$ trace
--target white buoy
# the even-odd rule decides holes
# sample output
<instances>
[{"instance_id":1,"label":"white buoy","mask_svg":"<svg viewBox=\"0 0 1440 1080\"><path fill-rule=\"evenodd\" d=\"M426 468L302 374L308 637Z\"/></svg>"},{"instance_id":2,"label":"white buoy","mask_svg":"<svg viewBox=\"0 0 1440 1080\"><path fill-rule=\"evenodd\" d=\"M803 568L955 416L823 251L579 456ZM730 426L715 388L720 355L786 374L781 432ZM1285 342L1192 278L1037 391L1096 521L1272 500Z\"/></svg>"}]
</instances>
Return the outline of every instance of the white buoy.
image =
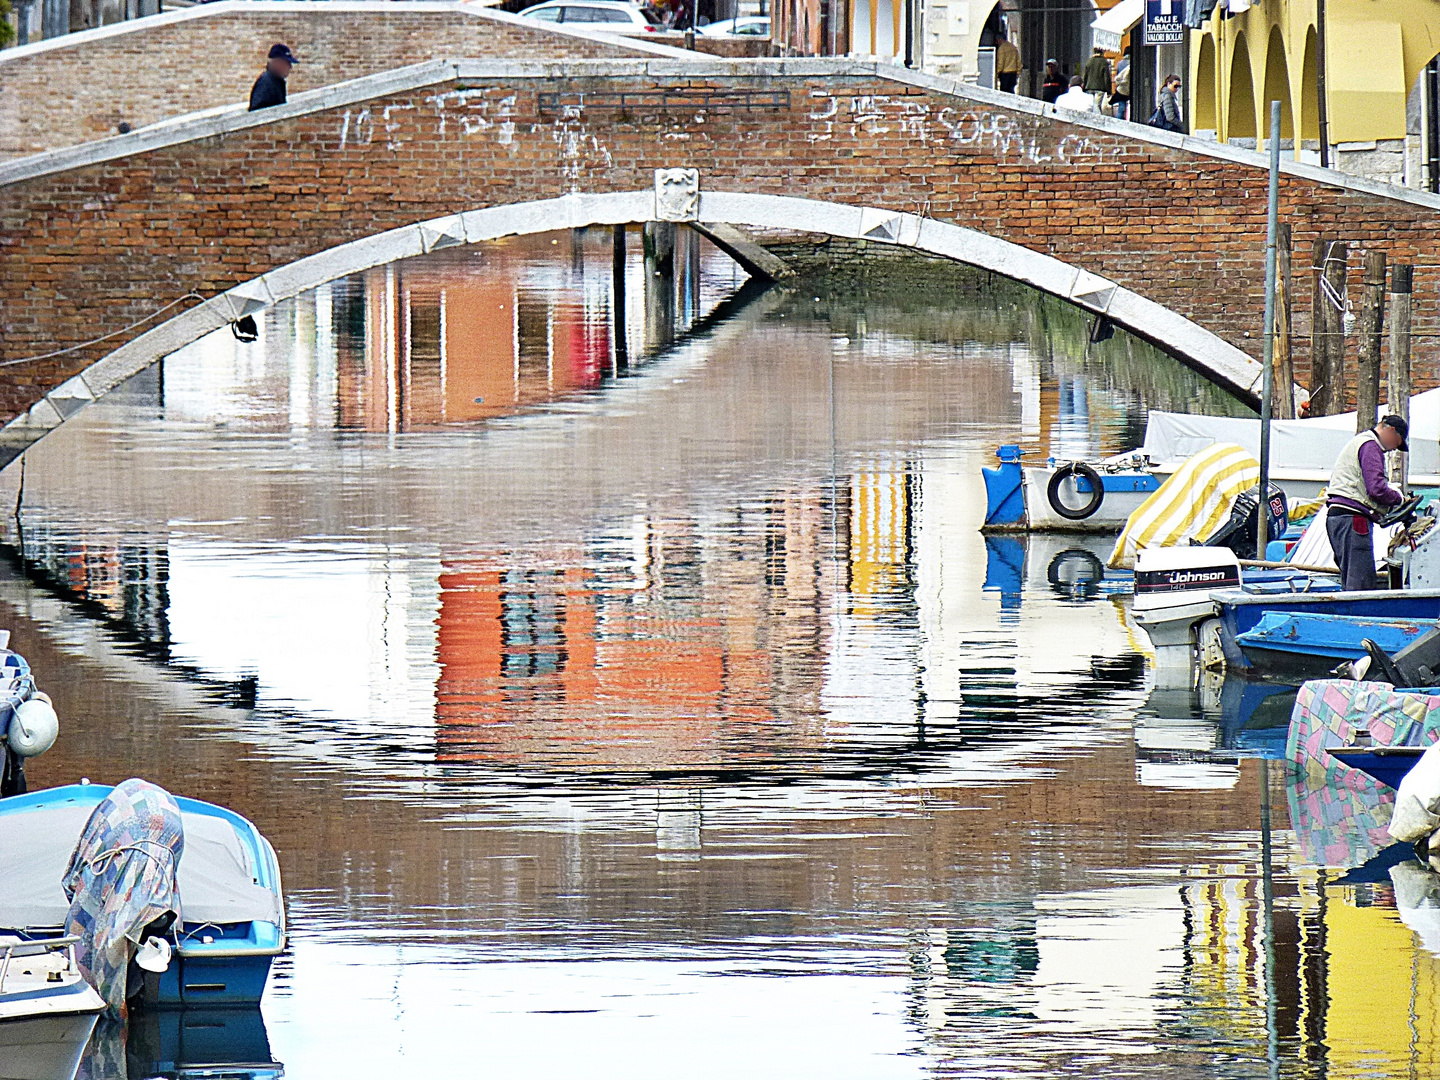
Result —
<instances>
[{"instance_id":1,"label":"white buoy","mask_svg":"<svg viewBox=\"0 0 1440 1080\"><path fill-rule=\"evenodd\" d=\"M135 958L137 965L145 971L160 973L168 969L172 956L172 947L169 941L158 937L150 937L145 940L137 951Z\"/></svg>"},{"instance_id":2,"label":"white buoy","mask_svg":"<svg viewBox=\"0 0 1440 1080\"><path fill-rule=\"evenodd\" d=\"M7 741L10 748L17 756L29 758L41 755L53 745L58 735L58 718L47 698L37 695L16 707L8 728Z\"/></svg>"}]
</instances>

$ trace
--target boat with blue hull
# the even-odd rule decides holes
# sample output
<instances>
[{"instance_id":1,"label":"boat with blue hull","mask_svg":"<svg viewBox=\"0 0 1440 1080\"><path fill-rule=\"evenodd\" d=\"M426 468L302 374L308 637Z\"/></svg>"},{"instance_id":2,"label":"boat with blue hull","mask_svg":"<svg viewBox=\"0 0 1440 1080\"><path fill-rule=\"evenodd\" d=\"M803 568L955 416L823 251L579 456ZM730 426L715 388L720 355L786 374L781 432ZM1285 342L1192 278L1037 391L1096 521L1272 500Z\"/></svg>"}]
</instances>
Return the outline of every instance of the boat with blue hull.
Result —
<instances>
[{"instance_id":1,"label":"boat with blue hull","mask_svg":"<svg viewBox=\"0 0 1440 1080\"><path fill-rule=\"evenodd\" d=\"M258 1004L263 994L272 960L286 945L286 925L279 867L273 848L250 821L231 810L198 800L175 797L183 821L184 844L177 875L181 909L179 923L170 930L174 958L163 972L144 972L144 1003L158 1006L237 1006ZM9 933L24 940L44 940L61 935L70 905L60 885L69 860L93 810L113 789L107 785L81 783L0 800L0 934Z\"/></svg>"},{"instance_id":2,"label":"boat with blue hull","mask_svg":"<svg viewBox=\"0 0 1440 1080\"><path fill-rule=\"evenodd\" d=\"M1214 607L1213 645L1223 651L1224 665L1231 670L1266 676L1307 677L1323 675L1345 660L1356 660L1367 654L1363 641L1382 638L1398 651L1440 626L1440 589L1271 593L1229 589L1209 594Z\"/></svg>"},{"instance_id":3,"label":"boat with blue hull","mask_svg":"<svg viewBox=\"0 0 1440 1080\"><path fill-rule=\"evenodd\" d=\"M981 470L988 497L984 529L997 532L1020 532L1039 531L1119 533L1129 517L1161 484L1151 472L1121 461L1093 463L1048 459L1043 465L1027 466L1022 463L1025 450L1013 444L997 448L998 465Z\"/></svg>"},{"instance_id":4,"label":"boat with blue hull","mask_svg":"<svg viewBox=\"0 0 1440 1080\"><path fill-rule=\"evenodd\" d=\"M1272 673L1280 671L1299 677L1320 677L1333 671L1341 662L1359 660L1376 647L1389 656L1399 653L1427 634L1434 634L1440 627L1438 620L1379 618L1299 611L1267 611L1253 628L1237 635L1236 644L1251 667Z\"/></svg>"},{"instance_id":5,"label":"boat with blue hull","mask_svg":"<svg viewBox=\"0 0 1440 1080\"><path fill-rule=\"evenodd\" d=\"M1329 749L1330 755L1348 767L1360 770L1385 785L1398 789L1401 783L1428 748L1420 746L1379 746L1371 747L1351 746Z\"/></svg>"}]
</instances>

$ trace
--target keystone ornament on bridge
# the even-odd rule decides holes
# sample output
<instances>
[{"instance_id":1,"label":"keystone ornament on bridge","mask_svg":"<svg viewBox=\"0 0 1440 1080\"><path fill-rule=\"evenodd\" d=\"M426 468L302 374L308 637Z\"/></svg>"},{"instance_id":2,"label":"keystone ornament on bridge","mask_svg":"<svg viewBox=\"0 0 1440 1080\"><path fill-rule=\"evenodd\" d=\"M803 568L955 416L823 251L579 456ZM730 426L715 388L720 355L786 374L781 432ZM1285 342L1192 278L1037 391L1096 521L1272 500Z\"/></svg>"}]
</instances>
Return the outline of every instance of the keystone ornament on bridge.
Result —
<instances>
[{"instance_id":1,"label":"keystone ornament on bridge","mask_svg":"<svg viewBox=\"0 0 1440 1080\"><path fill-rule=\"evenodd\" d=\"M680 222L698 221L699 213L699 173L697 169L656 169L655 174L655 213L657 221Z\"/></svg>"}]
</instances>

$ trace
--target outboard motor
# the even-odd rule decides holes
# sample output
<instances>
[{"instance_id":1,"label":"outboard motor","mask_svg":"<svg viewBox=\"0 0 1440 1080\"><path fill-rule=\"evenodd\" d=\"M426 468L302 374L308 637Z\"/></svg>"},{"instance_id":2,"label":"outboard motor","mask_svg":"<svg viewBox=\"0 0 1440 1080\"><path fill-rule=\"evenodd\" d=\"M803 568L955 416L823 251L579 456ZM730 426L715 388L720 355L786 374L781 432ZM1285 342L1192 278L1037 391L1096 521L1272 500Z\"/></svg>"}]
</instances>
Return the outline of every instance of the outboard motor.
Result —
<instances>
[{"instance_id":1,"label":"outboard motor","mask_svg":"<svg viewBox=\"0 0 1440 1080\"><path fill-rule=\"evenodd\" d=\"M1202 541L1203 546L1230 548L1240 559L1264 559L1264 553L1257 553L1257 537L1259 514L1258 506L1259 484L1236 497L1229 519L1211 535ZM1283 536L1288 526L1288 506L1285 493L1273 482L1269 487L1267 536L1272 540Z\"/></svg>"}]
</instances>

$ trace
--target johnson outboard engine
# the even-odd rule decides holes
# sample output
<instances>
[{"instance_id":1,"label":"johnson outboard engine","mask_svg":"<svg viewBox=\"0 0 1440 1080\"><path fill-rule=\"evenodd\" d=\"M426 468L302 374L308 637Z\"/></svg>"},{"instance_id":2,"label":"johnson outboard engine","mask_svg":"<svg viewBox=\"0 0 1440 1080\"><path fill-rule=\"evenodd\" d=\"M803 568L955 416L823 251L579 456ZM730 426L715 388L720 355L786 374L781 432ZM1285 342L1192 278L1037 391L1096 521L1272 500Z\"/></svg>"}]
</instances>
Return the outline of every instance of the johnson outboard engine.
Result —
<instances>
[{"instance_id":1,"label":"johnson outboard engine","mask_svg":"<svg viewBox=\"0 0 1440 1080\"><path fill-rule=\"evenodd\" d=\"M1241 494L1235 499L1229 519L1211 535L1202 541L1204 546L1229 547L1240 559L1264 559L1264 553L1257 553L1258 508L1259 484ZM1273 482L1269 487L1267 536L1270 540L1283 536L1288 526L1288 506L1285 493Z\"/></svg>"}]
</instances>

